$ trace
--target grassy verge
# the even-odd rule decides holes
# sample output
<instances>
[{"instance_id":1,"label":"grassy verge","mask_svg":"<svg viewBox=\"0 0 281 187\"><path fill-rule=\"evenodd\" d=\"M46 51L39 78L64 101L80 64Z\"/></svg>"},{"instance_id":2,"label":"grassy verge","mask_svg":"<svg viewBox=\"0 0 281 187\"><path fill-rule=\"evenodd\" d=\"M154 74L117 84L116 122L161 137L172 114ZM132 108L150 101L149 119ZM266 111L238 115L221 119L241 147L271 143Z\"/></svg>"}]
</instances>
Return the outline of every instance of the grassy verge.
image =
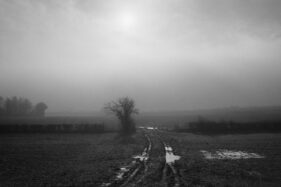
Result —
<instances>
[{"instance_id":1,"label":"grassy verge","mask_svg":"<svg viewBox=\"0 0 281 187\"><path fill-rule=\"evenodd\" d=\"M144 147L145 143L144 137L141 133L137 133L133 138L125 140L121 138L115 133L107 133L103 134L9 134L0 136L0 186L96 186L109 180L116 172L120 166L130 161L132 155L141 153Z\"/></svg>"}]
</instances>

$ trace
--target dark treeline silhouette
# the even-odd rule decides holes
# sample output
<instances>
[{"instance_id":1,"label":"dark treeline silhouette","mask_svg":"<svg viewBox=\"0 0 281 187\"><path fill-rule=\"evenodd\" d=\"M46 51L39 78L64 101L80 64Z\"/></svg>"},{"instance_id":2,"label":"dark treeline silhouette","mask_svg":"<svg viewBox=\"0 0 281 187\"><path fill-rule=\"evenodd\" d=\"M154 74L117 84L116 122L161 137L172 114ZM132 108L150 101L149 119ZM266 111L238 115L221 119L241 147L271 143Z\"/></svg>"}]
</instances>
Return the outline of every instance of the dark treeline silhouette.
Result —
<instances>
[{"instance_id":1,"label":"dark treeline silhouette","mask_svg":"<svg viewBox=\"0 0 281 187\"><path fill-rule=\"evenodd\" d=\"M19 97L6 98L6 99L0 96L0 116L9 116L13 117L20 116L39 116L43 117L45 114L46 109L48 108L46 104L42 102L37 103L35 106L27 99Z\"/></svg>"},{"instance_id":2,"label":"dark treeline silhouette","mask_svg":"<svg viewBox=\"0 0 281 187\"><path fill-rule=\"evenodd\" d=\"M12 125L0 125L0 133L101 133L105 132L105 125L103 124L52 124L48 125L36 124L29 124L31 125L25 124L14 124Z\"/></svg>"},{"instance_id":3,"label":"dark treeline silhouette","mask_svg":"<svg viewBox=\"0 0 281 187\"><path fill-rule=\"evenodd\" d=\"M214 134L219 133L245 133L266 132L281 132L281 120L264 120L260 121L242 122L227 121L223 120L219 121L212 121L202 117L199 117L197 121L190 122L188 123L183 127L175 126L174 129L175 130L179 132L189 132L210 133Z\"/></svg>"},{"instance_id":4,"label":"dark treeline silhouette","mask_svg":"<svg viewBox=\"0 0 281 187\"><path fill-rule=\"evenodd\" d=\"M124 135L130 135L136 132L135 123L134 119L132 117L133 114L138 114L138 109L135 108L135 101L132 99L128 97L122 97L124 98L120 98L116 101L113 101L107 104L106 104L104 108L107 112L112 113L119 119L121 126L121 134Z\"/></svg>"}]
</instances>

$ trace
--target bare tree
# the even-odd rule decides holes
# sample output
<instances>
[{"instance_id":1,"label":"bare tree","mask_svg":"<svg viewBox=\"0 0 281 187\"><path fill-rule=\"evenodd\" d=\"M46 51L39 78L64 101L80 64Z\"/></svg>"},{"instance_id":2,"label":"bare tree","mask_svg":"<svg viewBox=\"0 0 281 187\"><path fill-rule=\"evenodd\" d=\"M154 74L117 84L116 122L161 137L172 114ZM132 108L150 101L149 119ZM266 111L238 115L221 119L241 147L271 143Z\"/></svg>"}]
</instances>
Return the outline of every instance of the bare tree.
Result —
<instances>
[{"instance_id":1,"label":"bare tree","mask_svg":"<svg viewBox=\"0 0 281 187\"><path fill-rule=\"evenodd\" d=\"M48 107L45 103L41 102L37 104L36 104L34 108L34 115L42 117L45 115L45 111Z\"/></svg>"},{"instance_id":2,"label":"bare tree","mask_svg":"<svg viewBox=\"0 0 281 187\"><path fill-rule=\"evenodd\" d=\"M122 130L121 128L121 130L122 134L127 135L134 133L136 130L134 121L132 117L133 114L138 114L138 109L135 108L135 104L134 100L128 97L123 97L125 98L119 98L117 102L113 101L105 105L105 110L116 115L116 116L120 121Z\"/></svg>"}]
</instances>

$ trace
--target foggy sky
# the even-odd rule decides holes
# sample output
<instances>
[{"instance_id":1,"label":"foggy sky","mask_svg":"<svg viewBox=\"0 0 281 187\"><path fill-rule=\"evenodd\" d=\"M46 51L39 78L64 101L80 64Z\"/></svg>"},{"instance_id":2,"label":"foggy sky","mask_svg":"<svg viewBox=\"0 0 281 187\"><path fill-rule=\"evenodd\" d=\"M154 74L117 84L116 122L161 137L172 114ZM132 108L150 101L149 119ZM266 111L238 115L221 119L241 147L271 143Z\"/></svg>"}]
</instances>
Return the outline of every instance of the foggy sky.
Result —
<instances>
[{"instance_id":1,"label":"foggy sky","mask_svg":"<svg viewBox=\"0 0 281 187\"><path fill-rule=\"evenodd\" d=\"M281 1L277 0L214 0L210 1L200 0L141 0L137 1L129 0L67 0L0 0L0 95L5 97L10 96L19 96L29 98L32 102L45 101L49 107L48 112L73 111L87 111L100 110L106 102L124 96L129 96L135 99L138 107L141 111L158 110L182 110L236 106L281 105Z\"/></svg>"}]
</instances>

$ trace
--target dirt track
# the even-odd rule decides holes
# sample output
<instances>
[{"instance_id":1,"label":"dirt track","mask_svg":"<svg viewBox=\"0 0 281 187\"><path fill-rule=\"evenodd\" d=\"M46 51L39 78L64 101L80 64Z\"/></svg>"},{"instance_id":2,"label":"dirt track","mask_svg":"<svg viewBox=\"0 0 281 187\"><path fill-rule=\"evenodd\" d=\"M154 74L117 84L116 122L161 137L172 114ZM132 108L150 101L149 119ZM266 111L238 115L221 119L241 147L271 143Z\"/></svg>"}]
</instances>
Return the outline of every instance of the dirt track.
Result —
<instances>
[{"instance_id":1,"label":"dirt track","mask_svg":"<svg viewBox=\"0 0 281 187\"><path fill-rule=\"evenodd\" d=\"M125 166L121 167L118 173L112 178L111 182L103 183L102 186L123 186L121 187L130 186L158 186L175 187L182 186L182 182L174 163L176 160L180 159L180 156L174 155L173 150L168 141L168 140L163 137L162 133L158 129L150 128L142 128L143 135L146 139L146 144L143 152L139 155L132 157L132 162Z\"/></svg>"}]
</instances>

